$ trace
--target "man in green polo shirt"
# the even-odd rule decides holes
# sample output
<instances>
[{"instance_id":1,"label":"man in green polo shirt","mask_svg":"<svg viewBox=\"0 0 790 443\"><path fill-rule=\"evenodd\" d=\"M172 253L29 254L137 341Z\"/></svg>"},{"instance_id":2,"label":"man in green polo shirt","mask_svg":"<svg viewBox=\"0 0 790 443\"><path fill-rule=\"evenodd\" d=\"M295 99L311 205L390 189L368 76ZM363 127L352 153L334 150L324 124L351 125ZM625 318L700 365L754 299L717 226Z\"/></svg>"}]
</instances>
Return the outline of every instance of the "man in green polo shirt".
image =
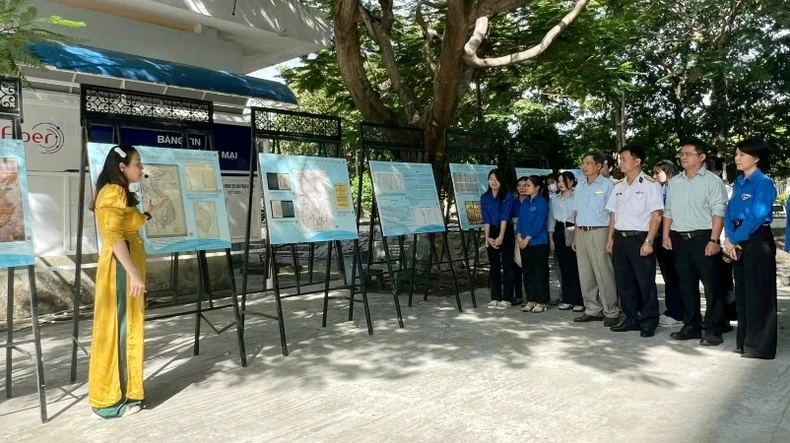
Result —
<instances>
[{"instance_id":1,"label":"man in green polo shirt","mask_svg":"<svg viewBox=\"0 0 790 443\"><path fill-rule=\"evenodd\" d=\"M719 269L720 238L727 201L726 189L721 179L703 167L709 148L702 140L692 139L681 146L681 162L684 172L675 176L669 181L664 213L663 234L663 247L673 251L680 282L680 291L684 306L684 327L679 331L670 335L677 340L701 339L700 345L716 346L722 343L725 323L723 313L724 302L716 275ZM705 290L706 309L703 327L699 287L700 280Z\"/></svg>"}]
</instances>

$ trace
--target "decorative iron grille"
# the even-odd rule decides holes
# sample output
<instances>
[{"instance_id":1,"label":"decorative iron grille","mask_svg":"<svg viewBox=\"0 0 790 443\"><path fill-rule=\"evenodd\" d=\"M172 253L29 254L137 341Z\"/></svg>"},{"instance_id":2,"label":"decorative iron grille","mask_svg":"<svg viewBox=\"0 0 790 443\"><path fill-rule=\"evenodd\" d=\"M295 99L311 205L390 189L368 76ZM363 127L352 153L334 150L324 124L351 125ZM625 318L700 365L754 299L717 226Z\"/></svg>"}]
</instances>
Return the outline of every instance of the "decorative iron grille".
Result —
<instances>
[{"instance_id":1,"label":"decorative iron grille","mask_svg":"<svg viewBox=\"0 0 790 443\"><path fill-rule=\"evenodd\" d=\"M399 149L408 148L419 150L424 150L424 133L422 129L407 127L390 126L367 123L361 123L361 134L362 142L365 147L395 147Z\"/></svg>"},{"instance_id":2,"label":"decorative iron grille","mask_svg":"<svg viewBox=\"0 0 790 443\"><path fill-rule=\"evenodd\" d=\"M21 116L21 82L19 78L5 77L0 77L0 114L8 114L17 116Z\"/></svg>"},{"instance_id":3,"label":"decorative iron grille","mask_svg":"<svg viewBox=\"0 0 790 443\"><path fill-rule=\"evenodd\" d=\"M203 126L210 127L213 122L213 104L207 101L170 97L162 95L82 85L82 113L83 119L94 117L104 120L110 120L149 121L155 124L186 124L193 127Z\"/></svg>"},{"instance_id":4,"label":"decorative iron grille","mask_svg":"<svg viewBox=\"0 0 790 443\"><path fill-rule=\"evenodd\" d=\"M256 135L284 139L304 140L319 139L337 141L342 140L341 121L339 117L305 113L284 110L265 108L252 108L252 115L253 128Z\"/></svg>"}]
</instances>

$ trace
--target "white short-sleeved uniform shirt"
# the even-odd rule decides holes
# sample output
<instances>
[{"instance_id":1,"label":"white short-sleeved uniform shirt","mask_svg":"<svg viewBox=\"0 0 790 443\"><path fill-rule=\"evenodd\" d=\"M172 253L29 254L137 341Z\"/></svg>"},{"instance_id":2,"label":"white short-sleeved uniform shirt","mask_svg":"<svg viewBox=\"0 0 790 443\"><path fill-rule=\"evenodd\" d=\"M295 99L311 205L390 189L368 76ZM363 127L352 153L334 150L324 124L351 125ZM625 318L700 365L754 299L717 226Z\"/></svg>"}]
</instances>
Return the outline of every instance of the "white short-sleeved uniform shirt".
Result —
<instances>
[{"instance_id":1,"label":"white short-sleeved uniform shirt","mask_svg":"<svg viewBox=\"0 0 790 443\"><path fill-rule=\"evenodd\" d=\"M615 229L621 231L649 231L651 215L654 211L663 210L663 195L661 185L643 172L629 185L626 179L617 181L605 208L615 214Z\"/></svg>"}]
</instances>

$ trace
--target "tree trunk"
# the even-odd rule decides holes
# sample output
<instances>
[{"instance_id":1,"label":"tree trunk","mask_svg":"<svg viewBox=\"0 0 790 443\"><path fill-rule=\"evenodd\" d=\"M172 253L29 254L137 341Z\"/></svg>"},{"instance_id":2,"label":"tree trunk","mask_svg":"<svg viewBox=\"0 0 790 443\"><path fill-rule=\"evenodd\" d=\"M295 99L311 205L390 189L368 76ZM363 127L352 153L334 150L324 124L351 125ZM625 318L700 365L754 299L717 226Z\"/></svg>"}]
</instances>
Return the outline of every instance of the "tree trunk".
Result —
<instances>
[{"instance_id":1,"label":"tree trunk","mask_svg":"<svg viewBox=\"0 0 790 443\"><path fill-rule=\"evenodd\" d=\"M672 79L673 87L670 96L670 100L673 104L673 126L680 143L683 143L687 138L685 130L685 124L683 115L684 109L682 94L684 81L678 78L674 77Z\"/></svg>"},{"instance_id":2,"label":"tree trunk","mask_svg":"<svg viewBox=\"0 0 790 443\"><path fill-rule=\"evenodd\" d=\"M728 89L725 77L721 73L711 80L712 91L711 98L711 106L713 121L713 128L714 128L712 144L718 156L726 156L727 144L729 136L729 108Z\"/></svg>"},{"instance_id":3,"label":"tree trunk","mask_svg":"<svg viewBox=\"0 0 790 443\"><path fill-rule=\"evenodd\" d=\"M354 0L339 0L335 8L335 47L339 66L342 79L356 106L364 118L370 122L384 124L398 124L398 118L383 102L380 96L368 79L364 68L358 24L360 18L358 2Z\"/></svg>"},{"instance_id":4,"label":"tree trunk","mask_svg":"<svg viewBox=\"0 0 790 443\"><path fill-rule=\"evenodd\" d=\"M464 72L463 56L464 48L468 38L470 24L467 20L467 13L464 2L448 2L446 27L444 31L440 57L433 87L434 96L431 109L425 121L426 141L426 148L432 161L437 161L443 152L443 144L445 131L450 128L453 123L455 114L459 99L459 92Z\"/></svg>"}]
</instances>

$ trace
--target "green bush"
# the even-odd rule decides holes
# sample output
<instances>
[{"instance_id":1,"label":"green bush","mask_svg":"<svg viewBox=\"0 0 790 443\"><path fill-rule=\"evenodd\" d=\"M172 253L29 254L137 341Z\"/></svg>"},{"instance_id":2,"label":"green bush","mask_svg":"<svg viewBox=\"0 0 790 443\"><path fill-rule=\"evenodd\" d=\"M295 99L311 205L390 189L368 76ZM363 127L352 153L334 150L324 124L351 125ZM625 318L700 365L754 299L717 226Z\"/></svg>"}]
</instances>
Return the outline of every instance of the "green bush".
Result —
<instances>
[{"instance_id":1,"label":"green bush","mask_svg":"<svg viewBox=\"0 0 790 443\"><path fill-rule=\"evenodd\" d=\"M790 194L786 192L781 194L777 197L777 203L783 205L781 206L785 206L787 203L788 197L790 197Z\"/></svg>"},{"instance_id":2,"label":"green bush","mask_svg":"<svg viewBox=\"0 0 790 443\"><path fill-rule=\"evenodd\" d=\"M369 216L373 200L373 192L372 183L369 174L363 174L362 191L362 215L361 219L362 221L366 220ZM351 192L354 203L355 212L357 207L356 203L358 192L359 178L354 176L351 180L351 185L352 187Z\"/></svg>"}]
</instances>

